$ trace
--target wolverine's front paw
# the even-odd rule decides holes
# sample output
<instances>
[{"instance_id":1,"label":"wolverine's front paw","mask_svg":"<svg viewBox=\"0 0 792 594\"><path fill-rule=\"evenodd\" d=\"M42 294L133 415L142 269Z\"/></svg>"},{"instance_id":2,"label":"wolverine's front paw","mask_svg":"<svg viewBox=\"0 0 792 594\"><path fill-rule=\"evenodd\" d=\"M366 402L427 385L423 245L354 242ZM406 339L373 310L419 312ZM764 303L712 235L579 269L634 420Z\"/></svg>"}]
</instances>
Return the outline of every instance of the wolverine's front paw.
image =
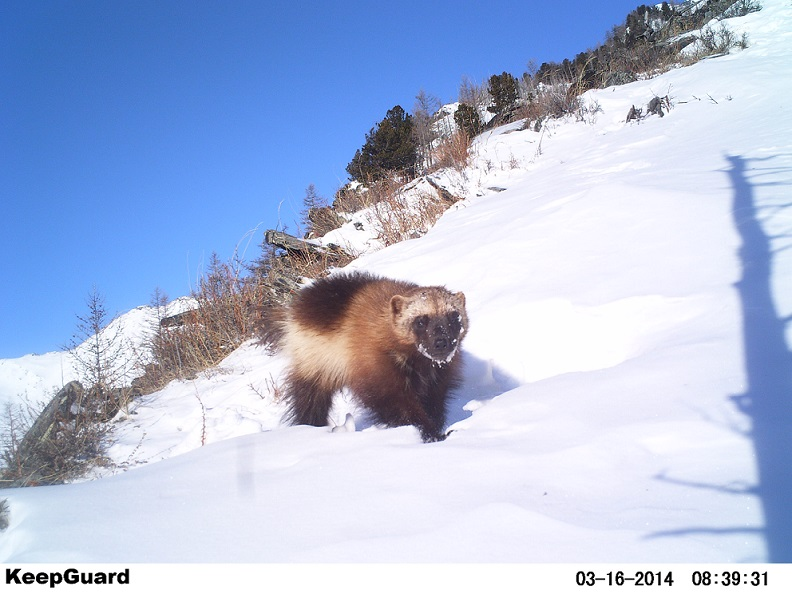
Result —
<instances>
[{"instance_id":1,"label":"wolverine's front paw","mask_svg":"<svg viewBox=\"0 0 792 594\"><path fill-rule=\"evenodd\" d=\"M421 431L421 436L424 443L429 443L442 441L446 439L447 434L435 432L431 432Z\"/></svg>"}]
</instances>

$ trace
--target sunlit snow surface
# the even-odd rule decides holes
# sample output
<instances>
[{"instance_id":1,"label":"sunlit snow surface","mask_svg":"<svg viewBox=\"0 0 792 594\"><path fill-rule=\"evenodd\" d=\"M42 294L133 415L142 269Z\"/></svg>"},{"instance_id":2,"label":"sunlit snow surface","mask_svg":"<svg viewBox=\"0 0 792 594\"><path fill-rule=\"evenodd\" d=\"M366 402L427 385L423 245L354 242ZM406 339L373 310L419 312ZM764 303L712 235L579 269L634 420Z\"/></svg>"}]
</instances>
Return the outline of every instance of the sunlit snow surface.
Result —
<instances>
[{"instance_id":1,"label":"sunlit snow surface","mask_svg":"<svg viewBox=\"0 0 792 594\"><path fill-rule=\"evenodd\" d=\"M743 328L744 295L737 283L753 263L739 225L757 219L772 243L771 288L778 320L792 315L792 122L788 87L792 76L792 7L784 0L763 0L763 11L727 22L736 33L748 32L749 48L643 81L586 93L589 117L548 123L543 133L521 130L519 123L488 132L474 141L472 166L463 173L439 173L434 179L467 198L450 209L426 236L362 256L350 267L465 292L471 326L463 347L465 381L452 402L449 424L454 431L444 443L423 444L414 428L385 429L371 426L346 397L334 409L335 424L342 424L348 411L355 415L357 432L280 425L282 407L272 396L285 363L250 343L238 349L218 368L193 381L176 383L137 402L131 416L118 420L111 456L120 466L115 475L72 485L2 491L11 506L11 525L0 537L0 560L7 562L174 561L753 562L769 560L763 502L757 458L751 420L735 399L750 389L746 357L753 347ZM656 95L669 97L673 108L664 116L625 123L631 105L644 106ZM33 390L20 365L0 363L1 385ZM765 467L788 475L788 450L762 460ZM347 244L366 249L368 238L349 223ZM44 388L60 378L51 369L38 375Z\"/></svg>"}]
</instances>

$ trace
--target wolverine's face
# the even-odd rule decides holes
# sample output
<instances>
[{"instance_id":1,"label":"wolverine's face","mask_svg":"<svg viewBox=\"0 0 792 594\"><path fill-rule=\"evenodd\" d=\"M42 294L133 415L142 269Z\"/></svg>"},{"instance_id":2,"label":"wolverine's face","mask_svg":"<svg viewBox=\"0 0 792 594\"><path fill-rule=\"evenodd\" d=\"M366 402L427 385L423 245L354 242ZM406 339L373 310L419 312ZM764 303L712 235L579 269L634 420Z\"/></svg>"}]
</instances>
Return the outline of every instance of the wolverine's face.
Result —
<instances>
[{"instance_id":1,"label":"wolverine's face","mask_svg":"<svg viewBox=\"0 0 792 594\"><path fill-rule=\"evenodd\" d=\"M422 315L414 319L412 323L412 330L415 336L415 342L419 351L424 355L439 363L450 362L457 350L462 332L462 317L459 311L451 311L444 315L431 316L427 315Z\"/></svg>"},{"instance_id":2,"label":"wolverine's face","mask_svg":"<svg viewBox=\"0 0 792 594\"><path fill-rule=\"evenodd\" d=\"M440 364L448 363L452 360L466 331L467 320L464 307L464 295L460 293L452 294L446 290L423 290L410 298L397 296L392 299L391 306L394 317L394 323L406 340L410 340L421 354Z\"/></svg>"}]
</instances>

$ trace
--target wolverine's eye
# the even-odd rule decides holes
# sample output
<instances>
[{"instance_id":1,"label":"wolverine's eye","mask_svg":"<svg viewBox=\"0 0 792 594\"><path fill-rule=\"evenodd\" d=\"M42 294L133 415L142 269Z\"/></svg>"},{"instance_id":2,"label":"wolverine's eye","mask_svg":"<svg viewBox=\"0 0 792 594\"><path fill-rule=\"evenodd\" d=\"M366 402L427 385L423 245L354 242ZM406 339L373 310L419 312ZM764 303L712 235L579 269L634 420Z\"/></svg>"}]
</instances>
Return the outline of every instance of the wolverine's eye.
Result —
<instances>
[{"instance_id":1,"label":"wolverine's eye","mask_svg":"<svg viewBox=\"0 0 792 594\"><path fill-rule=\"evenodd\" d=\"M413 323L413 326L416 332L421 332L425 330L428 324L428 316L424 315L425 316L420 316L415 319Z\"/></svg>"}]
</instances>

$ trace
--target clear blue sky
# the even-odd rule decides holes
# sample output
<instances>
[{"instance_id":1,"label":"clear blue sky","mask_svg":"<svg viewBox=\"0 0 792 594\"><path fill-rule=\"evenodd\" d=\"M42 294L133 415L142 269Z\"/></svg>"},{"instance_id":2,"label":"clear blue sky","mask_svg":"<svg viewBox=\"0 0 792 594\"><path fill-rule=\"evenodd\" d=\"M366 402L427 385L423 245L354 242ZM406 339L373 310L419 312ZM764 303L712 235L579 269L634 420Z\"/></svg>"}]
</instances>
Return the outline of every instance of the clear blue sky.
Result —
<instances>
[{"instance_id":1,"label":"clear blue sky","mask_svg":"<svg viewBox=\"0 0 792 594\"><path fill-rule=\"evenodd\" d=\"M226 260L249 231L259 227L246 255L255 258L265 229L281 224L293 229L307 185L312 184L328 199L346 179L345 168L367 133L397 103L410 112L421 88L445 102L455 101L463 75L479 83L494 73L523 74L529 61L561 61L603 41L607 32L639 4L636 0L529 2L525 1L329 2L86 0L0 1L0 359L57 350L68 342L94 285L113 314L148 303L156 286L173 298L187 294L213 251Z\"/></svg>"}]
</instances>

